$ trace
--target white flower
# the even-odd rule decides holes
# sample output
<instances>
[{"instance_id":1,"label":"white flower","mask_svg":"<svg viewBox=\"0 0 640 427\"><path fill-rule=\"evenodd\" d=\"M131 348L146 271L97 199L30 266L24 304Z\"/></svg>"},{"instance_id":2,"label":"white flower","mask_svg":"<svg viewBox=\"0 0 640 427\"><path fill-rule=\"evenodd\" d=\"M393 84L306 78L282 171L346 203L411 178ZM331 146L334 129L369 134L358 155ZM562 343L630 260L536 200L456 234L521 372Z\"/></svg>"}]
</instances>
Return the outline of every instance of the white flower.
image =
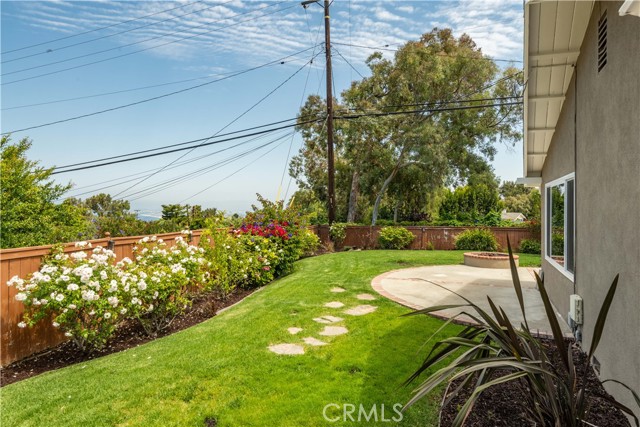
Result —
<instances>
[{"instance_id":1,"label":"white flower","mask_svg":"<svg viewBox=\"0 0 640 427\"><path fill-rule=\"evenodd\" d=\"M126 308L122 308L120 311L120 314L124 315L125 313L126 315L127 310Z\"/></svg>"},{"instance_id":2,"label":"white flower","mask_svg":"<svg viewBox=\"0 0 640 427\"><path fill-rule=\"evenodd\" d=\"M145 243L149 241L149 237L147 236L145 236L142 240L141 238L141 242Z\"/></svg>"},{"instance_id":3,"label":"white flower","mask_svg":"<svg viewBox=\"0 0 640 427\"><path fill-rule=\"evenodd\" d=\"M12 277L7 283L8 286L13 286L14 284L18 285L22 285L24 282L25 281L18 276L16 275Z\"/></svg>"},{"instance_id":4,"label":"white flower","mask_svg":"<svg viewBox=\"0 0 640 427\"><path fill-rule=\"evenodd\" d=\"M23 301L27 299L27 295L26 294L21 292L21 293L16 294L15 299L18 301Z\"/></svg>"},{"instance_id":5,"label":"white flower","mask_svg":"<svg viewBox=\"0 0 640 427\"><path fill-rule=\"evenodd\" d=\"M71 291L75 291L79 289L79 286L76 284L72 283L67 286L67 290Z\"/></svg>"},{"instance_id":6,"label":"white flower","mask_svg":"<svg viewBox=\"0 0 640 427\"><path fill-rule=\"evenodd\" d=\"M107 278L107 272L103 270L103 271L100 272L100 276L102 280L106 280Z\"/></svg>"},{"instance_id":7,"label":"white flower","mask_svg":"<svg viewBox=\"0 0 640 427\"><path fill-rule=\"evenodd\" d=\"M62 281L68 282L70 279L71 278L67 275L61 275L60 278Z\"/></svg>"},{"instance_id":8,"label":"white flower","mask_svg":"<svg viewBox=\"0 0 640 427\"><path fill-rule=\"evenodd\" d=\"M16 325L20 328L25 328L27 326L25 322L23 321L20 322Z\"/></svg>"},{"instance_id":9,"label":"white flower","mask_svg":"<svg viewBox=\"0 0 640 427\"><path fill-rule=\"evenodd\" d=\"M95 315L95 311L93 309L90 313L89 311L89 315L91 316Z\"/></svg>"},{"instance_id":10,"label":"white flower","mask_svg":"<svg viewBox=\"0 0 640 427\"><path fill-rule=\"evenodd\" d=\"M89 244L85 241L79 241L75 243L75 247L78 247L83 248L87 246Z\"/></svg>"},{"instance_id":11,"label":"white flower","mask_svg":"<svg viewBox=\"0 0 640 427\"><path fill-rule=\"evenodd\" d=\"M59 323L54 321L53 323L52 321L52 326L56 328L57 328L61 325Z\"/></svg>"},{"instance_id":12,"label":"white flower","mask_svg":"<svg viewBox=\"0 0 640 427\"><path fill-rule=\"evenodd\" d=\"M77 260L81 260L86 258L87 256L87 254L85 252L81 251L79 252L75 252L70 255L72 259Z\"/></svg>"},{"instance_id":13,"label":"white flower","mask_svg":"<svg viewBox=\"0 0 640 427\"><path fill-rule=\"evenodd\" d=\"M152 298L155 300L155 298L156 300L159 294L158 291L155 291Z\"/></svg>"},{"instance_id":14,"label":"white flower","mask_svg":"<svg viewBox=\"0 0 640 427\"><path fill-rule=\"evenodd\" d=\"M58 296L57 294L55 298L56 300L56 301L60 302L64 300L64 295L62 294L58 294Z\"/></svg>"},{"instance_id":15,"label":"white flower","mask_svg":"<svg viewBox=\"0 0 640 427\"><path fill-rule=\"evenodd\" d=\"M77 308L78 307L74 304L70 304L68 307L69 309L73 309L72 310Z\"/></svg>"},{"instance_id":16,"label":"white flower","mask_svg":"<svg viewBox=\"0 0 640 427\"><path fill-rule=\"evenodd\" d=\"M94 296L97 296L93 290L83 290L81 295L83 300L90 301L94 300Z\"/></svg>"},{"instance_id":17,"label":"white flower","mask_svg":"<svg viewBox=\"0 0 640 427\"><path fill-rule=\"evenodd\" d=\"M139 290L144 291L147 287L147 285L145 281L144 280L140 280L137 285Z\"/></svg>"},{"instance_id":18,"label":"white flower","mask_svg":"<svg viewBox=\"0 0 640 427\"><path fill-rule=\"evenodd\" d=\"M119 302L118 298L114 296L107 298L108 303L114 307L118 307L117 306Z\"/></svg>"},{"instance_id":19,"label":"white flower","mask_svg":"<svg viewBox=\"0 0 640 427\"><path fill-rule=\"evenodd\" d=\"M111 317L111 313L109 312L105 312L103 316L105 319L109 319Z\"/></svg>"},{"instance_id":20,"label":"white flower","mask_svg":"<svg viewBox=\"0 0 640 427\"><path fill-rule=\"evenodd\" d=\"M134 304L140 304L141 302L137 297L133 297L135 298L132 298L131 303Z\"/></svg>"},{"instance_id":21,"label":"white flower","mask_svg":"<svg viewBox=\"0 0 640 427\"><path fill-rule=\"evenodd\" d=\"M67 337L72 337L72 333L68 332L65 332L64 336L65 335Z\"/></svg>"}]
</instances>

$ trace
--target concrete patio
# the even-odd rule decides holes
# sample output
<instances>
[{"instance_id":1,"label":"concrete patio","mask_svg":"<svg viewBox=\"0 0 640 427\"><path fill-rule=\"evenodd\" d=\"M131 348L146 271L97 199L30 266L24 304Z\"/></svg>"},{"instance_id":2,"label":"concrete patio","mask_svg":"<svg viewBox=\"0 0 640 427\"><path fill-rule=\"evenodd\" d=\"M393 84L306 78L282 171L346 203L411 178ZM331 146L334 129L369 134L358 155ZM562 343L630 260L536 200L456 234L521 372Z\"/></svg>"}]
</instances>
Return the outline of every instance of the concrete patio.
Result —
<instances>
[{"instance_id":1,"label":"concrete patio","mask_svg":"<svg viewBox=\"0 0 640 427\"><path fill-rule=\"evenodd\" d=\"M465 301L450 291L452 291L464 296L484 310L491 313L487 298L491 298L496 306L501 307L515 326L519 326L523 319L509 269L492 269L472 267L463 265L449 265L409 268L387 272L373 279L372 286L378 293L405 306L416 309L448 304L461 304ZM518 269L523 292L527 319L532 332L550 336L551 332L545 311L532 270L525 268ZM464 307L433 312L434 316L447 319L463 311L476 313L468 307ZM570 329L560 313L555 312L565 336L572 336ZM461 314L456 320L465 323L476 323L469 317Z\"/></svg>"}]
</instances>

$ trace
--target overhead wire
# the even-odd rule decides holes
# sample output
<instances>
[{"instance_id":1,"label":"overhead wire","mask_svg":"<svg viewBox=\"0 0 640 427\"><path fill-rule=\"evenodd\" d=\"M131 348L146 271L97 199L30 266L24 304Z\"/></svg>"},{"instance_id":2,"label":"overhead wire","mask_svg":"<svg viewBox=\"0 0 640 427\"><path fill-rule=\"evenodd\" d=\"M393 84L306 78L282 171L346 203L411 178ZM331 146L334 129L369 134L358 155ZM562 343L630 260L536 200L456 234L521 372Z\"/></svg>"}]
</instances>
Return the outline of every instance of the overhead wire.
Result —
<instances>
[{"instance_id":1,"label":"overhead wire","mask_svg":"<svg viewBox=\"0 0 640 427\"><path fill-rule=\"evenodd\" d=\"M213 138L251 111L269 97L293 78L309 63L313 61L313 56L309 62L305 64L288 77L267 94L219 130L211 137ZM113 197L116 197L152 177L174 163L190 153L198 147L196 146L173 161L158 171L153 173L142 179L137 183L118 193ZM206 140L199 145L199 146L205 144Z\"/></svg>"},{"instance_id":2,"label":"overhead wire","mask_svg":"<svg viewBox=\"0 0 640 427\"><path fill-rule=\"evenodd\" d=\"M293 56L293 54L273 61L254 67L211 81L192 86L171 92L152 97L126 104L72 117L54 121L38 125L31 126L2 133L1 135L5 135L58 124L76 120L126 108L137 105L153 101L200 88L224 80L253 71L284 60ZM294 54L295 55L311 50L313 47L298 52Z\"/></svg>"},{"instance_id":3,"label":"overhead wire","mask_svg":"<svg viewBox=\"0 0 640 427\"><path fill-rule=\"evenodd\" d=\"M132 28L75 43L41 52L31 54L20 57L2 61L1 63L4 64L9 63L28 58L51 53L82 45L109 38L119 35L128 33L145 28L168 22L211 9L230 3L235 0L228 0L227 2L217 4L176 16L162 20L156 21ZM70 60L84 57L137 44L143 43L153 39L148 39L142 41L117 47L113 49L109 49L72 58L62 61L54 62L33 67L19 71L24 71L42 67ZM201 0L194 3L200 3L203 1Z\"/></svg>"},{"instance_id":4,"label":"overhead wire","mask_svg":"<svg viewBox=\"0 0 640 427\"><path fill-rule=\"evenodd\" d=\"M127 162L153 157L164 155L176 152L188 150L205 146L213 145L225 142L272 132L279 130L293 127L308 123L319 121L319 119L314 119L282 126L275 128L254 132L249 134L232 137L219 140L206 142L195 147L185 147L154 153L147 154L135 157L110 161L91 165L82 166L61 171L54 168L52 175L89 169ZM203 138L203 140L210 139L211 137Z\"/></svg>"},{"instance_id":5,"label":"overhead wire","mask_svg":"<svg viewBox=\"0 0 640 427\"><path fill-rule=\"evenodd\" d=\"M234 154L227 158L216 162L194 171L174 177L168 179L159 183L155 183L143 188L123 196L124 199L136 200L167 189L179 184L207 174L211 172L234 162L279 141L282 141L288 137L291 132L287 133L256 147L249 148L243 152ZM134 195L136 199L131 199Z\"/></svg>"},{"instance_id":6,"label":"overhead wire","mask_svg":"<svg viewBox=\"0 0 640 427\"><path fill-rule=\"evenodd\" d=\"M82 195L92 193L106 189L111 188L125 184L134 180L126 178L138 177L147 173L159 170L160 168L151 169L101 182L94 184L74 188L69 191L72 192L82 189L90 188L116 181L124 181L90 190L72 195L73 198ZM172 170L198 161L216 154L236 148L266 137L271 134L262 134L226 148L202 155L194 158L181 161L176 163L170 167L169 167L164 170Z\"/></svg>"},{"instance_id":7,"label":"overhead wire","mask_svg":"<svg viewBox=\"0 0 640 427\"><path fill-rule=\"evenodd\" d=\"M285 141L282 141L277 145L272 148L259 157L240 168L218 181L210 185L204 189L180 201L182 203L206 191L230 178L245 169L253 164L274 150Z\"/></svg>"},{"instance_id":8,"label":"overhead wire","mask_svg":"<svg viewBox=\"0 0 640 427\"><path fill-rule=\"evenodd\" d=\"M2 86L9 85L42 77L60 73L81 68L88 66L97 64L124 57L176 43L182 41L192 39L207 34L229 28L267 16L293 8L294 6L284 8L242 21L237 22L216 28L193 35L176 39L171 41L115 56L58 70L6 82L1 83ZM272 5L268 5L256 10L237 15L236 16L244 15L283 3L283 2ZM119 46L108 50L121 49L123 46ZM197 28L206 25L212 24L208 23L192 28ZM1 74L2 76L15 73L15 72ZM158 38L167 36L168 35L155 37ZM94 54L83 55L89 56ZM78 59L78 57L71 59ZM228 18L222 19L227 20Z\"/></svg>"},{"instance_id":9,"label":"overhead wire","mask_svg":"<svg viewBox=\"0 0 640 427\"><path fill-rule=\"evenodd\" d=\"M110 28L148 18L160 14L183 8L194 4L204 2L201 0L188 3L172 8L135 18L101 27L65 36L51 40L30 45L6 51L2 51L2 55L10 53L24 50L72 38L88 34Z\"/></svg>"}]
</instances>

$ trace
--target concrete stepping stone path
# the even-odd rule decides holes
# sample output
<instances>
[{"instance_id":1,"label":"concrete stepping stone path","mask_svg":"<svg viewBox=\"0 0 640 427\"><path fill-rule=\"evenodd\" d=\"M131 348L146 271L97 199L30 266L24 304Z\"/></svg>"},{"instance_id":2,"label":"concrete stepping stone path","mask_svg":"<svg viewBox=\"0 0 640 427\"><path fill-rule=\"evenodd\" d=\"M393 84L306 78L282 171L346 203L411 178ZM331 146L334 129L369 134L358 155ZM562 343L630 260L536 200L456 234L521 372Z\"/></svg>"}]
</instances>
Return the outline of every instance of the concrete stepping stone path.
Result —
<instances>
[{"instance_id":1,"label":"concrete stepping stone path","mask_svg":"<svg viewBox=\"0 0 640 427\"><path fill-rule=\"evenodd\" d=\"M354 316L359 316L368 314L373 312L378 309L377 308L376 306L368 305L362 305L346 310L345 313Z\"/></svg>"},{"instance_id":2,"label":"concrete stepping stone path","mask_svg":"<svg viewBox=\"0 0 640 427\"><path fill-rule=\"evenodd\" d=\"M325 342L312 337L307 337L302 340L307 344L313 346L323 346L329 344Z\"/></svg>"},{"instance_id":3,"label":"concrete stepping stone path","mask_svg":"<svg viewBox=\"0 0 640 427\"><path fill-rule=\"evenodd\" d=\"M343 288L339 287L333 287L330 291L334 293L341 293L347 291Z\"/></svg>"},{"instance_id":4,"label":"concrete stepping stone path","mask_svg":"<svg viewBox=\"0 0 640 427\"><path fill-rule=\"evenodd\" d=\"M314 318L313 320L319 323L323 323L326 324L338 322L344 320L341 318L329 315L325 315L327 316L322 316L318 318Z\"/></svg>"},{"instance_id":5,"label":"concrete stepping stone path","mask_svg":"<svg viewBox=\"0 0 640 427\"><path fill-rule=\"evenodd\" d=\"M355 297L359 300L362 300L371 301L376 299L373 295L364 293L366 294L359 294Z\"/></svg>"},{"instance_id":6,"label":"concrete stepping stone path","mask_svg":"<svg viewBox=\"0 0 640 427\"><path fill-rule=\"evenodd\" d=\"M324 304L324 307L331 308L341 308L345 305L341 302L335 301L334 301Z\"/></svg>"},{"instance_id":7,"label":"concrete stepping stone path","mask_svg":"<svg viewBox=\"0 0 640 427\"><path fill-rule=\"evenodd\" d=\"M321 331L320 331L319 335L324 336L335 336L342 335L348 333L348 332L347 328L340 326L327 326Z\"/></svg>"},{"instance_id":8,"label":"concrete stepping stone path","mask_svg":"<svg viewBox=\"0 0 640 427\"><path fill-rule=\"evenodd\" d=\"M302 328L296 327L291 327L287 329L289 333L293 335L297 334L303 330Z\"/></svg>"},{"instance_id":9,"label":"concrete stepping stone path","mask_svg":"<svg viewBox=\"0 0 640 427\"><path fill-rule=\"evenodd\" d=\"M267 348L274 353L281 355L299 355L304 354L304 349L301 345L287 343L283 344L272 345Z\"/></svg>"}]
</instances>

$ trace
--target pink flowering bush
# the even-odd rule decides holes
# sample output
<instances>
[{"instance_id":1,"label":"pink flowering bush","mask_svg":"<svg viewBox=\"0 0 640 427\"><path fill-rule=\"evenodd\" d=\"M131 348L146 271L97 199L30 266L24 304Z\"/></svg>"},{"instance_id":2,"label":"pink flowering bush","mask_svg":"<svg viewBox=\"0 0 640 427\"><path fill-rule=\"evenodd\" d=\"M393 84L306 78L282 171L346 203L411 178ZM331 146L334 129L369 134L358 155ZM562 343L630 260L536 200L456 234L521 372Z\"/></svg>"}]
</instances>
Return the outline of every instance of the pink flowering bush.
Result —
<instances>
[{"instance_id":1,"label":"pink flowering bush","mask_svg":"<svg viewBox=\"0 0 640 427\"><path fill-rule=\"evenodd\" d=\"M26 308L20 327L32 326L38 321L50 317L54 327L58 328L74 341L80 350L89 351L102 347L115 331L118 321L122 315L120 302L126 299L122 288L117 286L120 270L113 264L114 252L98 246L88 254L84 249L89 248L83 241L76 245L81 250L66 255L61 246L55 246L50 256L46 258L40 270L34 273L25 281L16 276L8 282L8 286L15 286L18 292L15 299L23 302Z\"/></svg>"}]
</instances>

